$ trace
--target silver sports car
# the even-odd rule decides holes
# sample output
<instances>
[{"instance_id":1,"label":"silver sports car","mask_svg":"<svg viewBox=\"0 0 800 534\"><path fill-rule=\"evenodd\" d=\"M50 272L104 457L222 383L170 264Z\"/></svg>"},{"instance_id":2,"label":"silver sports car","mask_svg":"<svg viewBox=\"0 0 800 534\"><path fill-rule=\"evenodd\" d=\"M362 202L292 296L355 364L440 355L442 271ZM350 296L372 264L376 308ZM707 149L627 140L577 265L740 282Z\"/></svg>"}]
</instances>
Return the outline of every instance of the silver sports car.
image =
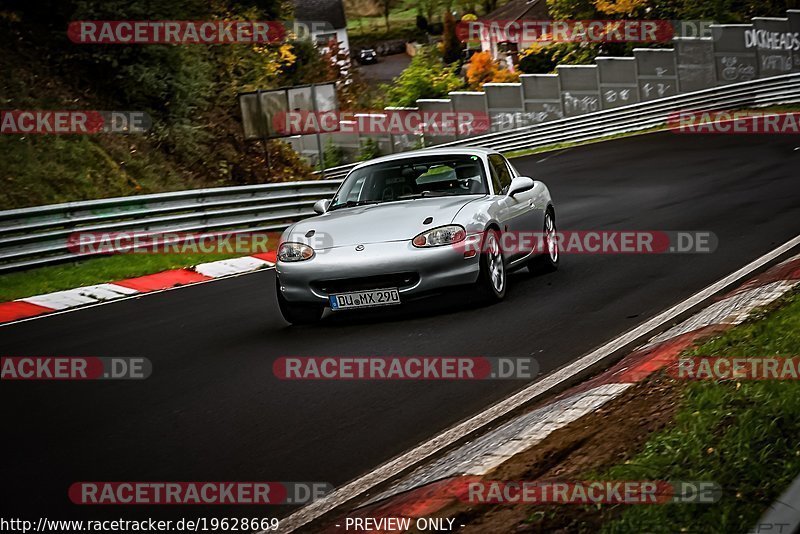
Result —
<instances>
[{"instance_id":1,"label":"silver sports car","mask_svg":"<svg viewBox=\"0 0 800 534\"><path fill-rule=\"evenodd\" d=\"M378 158L356 166L347 176L331 200L320 200L313 208L320 214L287 227L281 238L276 269L277 300L284 318L293 325L318 322L326 306L335 311L397 304L450 286L471 285L488 300L500 300L505 296L508 271L525 266L538 270L556 270L559 261L554 207L548 188L541 182L520 175L503 155L491 150L458 147L417 151Z\"/></svg>"}]
</instances>

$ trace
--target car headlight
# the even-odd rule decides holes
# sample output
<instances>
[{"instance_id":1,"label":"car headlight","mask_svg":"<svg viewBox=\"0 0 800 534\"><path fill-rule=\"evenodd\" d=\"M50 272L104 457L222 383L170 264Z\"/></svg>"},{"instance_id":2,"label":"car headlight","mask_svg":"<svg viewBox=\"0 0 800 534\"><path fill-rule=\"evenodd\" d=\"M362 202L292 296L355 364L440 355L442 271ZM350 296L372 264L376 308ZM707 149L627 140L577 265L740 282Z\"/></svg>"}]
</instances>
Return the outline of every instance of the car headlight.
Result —
<instances>
[{"instance_id":1,"label":"car headlight","mask_svg":"<svg viewBox=\"0 0 800 534\"><path fill-rule=\"evenodd\" d=\"M293 262L304 261L310 259L314 256L314 250L309 246L301 243L287 242L280 245L277 256L279 261L288 262Z\"/></svg>"},{"instance_id":2,"label":"car headlight","mask_svg":"<svg viewBox=\"0 0 800 534\"><path fill-rule=\"evenodd\" d=\"M448 225L429 230L418 235L412 240L412 245L419 248L432 247L453 244L464 240L466 236L466 231L461 225Z\"/></svg>"}]
</instances>

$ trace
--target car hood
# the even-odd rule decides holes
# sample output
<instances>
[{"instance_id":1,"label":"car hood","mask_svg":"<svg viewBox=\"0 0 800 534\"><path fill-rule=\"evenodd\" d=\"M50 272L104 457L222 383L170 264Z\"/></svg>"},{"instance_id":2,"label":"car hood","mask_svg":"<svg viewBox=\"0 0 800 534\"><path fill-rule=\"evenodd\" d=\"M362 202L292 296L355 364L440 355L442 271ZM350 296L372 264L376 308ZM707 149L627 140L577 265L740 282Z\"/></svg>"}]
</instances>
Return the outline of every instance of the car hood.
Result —
<instances>
[{"instance_id":1,"label":"car hood","mask_svg":"<svg viewBox=\"0 0 800 534\"><path fill-rule=\"evenodd\" d=\"M321 215L296 223L284 237L284 241L313 242L312 246L318 250L335 247L393 241L410 240L423 231L451 223L461 208L485 195L463 195L455 197L432 197L337 209ZM423 225L423 221L430 216L433 222ZM314 234L311 238L305 236L313 229Z\"/></svg>"}]
</instances>

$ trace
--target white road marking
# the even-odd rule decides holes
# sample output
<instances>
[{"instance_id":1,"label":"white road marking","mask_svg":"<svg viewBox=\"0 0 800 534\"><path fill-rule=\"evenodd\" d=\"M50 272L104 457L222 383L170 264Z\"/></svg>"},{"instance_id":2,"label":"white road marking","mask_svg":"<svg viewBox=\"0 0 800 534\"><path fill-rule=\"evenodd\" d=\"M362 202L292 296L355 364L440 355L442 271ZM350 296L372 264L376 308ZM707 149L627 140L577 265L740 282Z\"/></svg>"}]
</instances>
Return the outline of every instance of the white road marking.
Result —
<instances>
[{"instance_id":1,"label":"white road marking","mask_svg":"<svg viewBox=\"0 0 800 534\"><path fill-rule=\"evenodd\" d=\"M202 275L214 278L247 272L274 265L273 263L253 257L242 257L205 263L195 266L194 270Z\"/></svg>"},{"instance_id":2,"label":"white road marking","mask_svg":"<svg viewBox=\"0 0 800 534\"><path fill-rule=\"evenodd\" d=\"M257 273L275 268L274 266L258 270L234 274L222 277L214 278L162 289L133 294L112 300L104 301L95 301L90 304L73 307L57 310L53 312L8 322L0 323L0 328L5 327L24 322L44 319L54 316L118 302L135 298L141 298L169 291L174 291L229 278L233 278ZM29 299L39 297L31 297L19 300L29 301Z\"/></svg>"},{"instance_id":3,"label":"white road marking","mask_svg":"<svg viewBox=\"0 0 800 534\"><path fill-rule=\"evenodd\" d=\"M83 306L109 300L118 299L128 295L139 293L136 290L110 283L82 287L25 298L18 300L57 310L63 310L78 306Z\"/></svg>"},{"instance_id":4,"label":"white road marking","mask_svg":"<svg viewBox=\"0 0 800 534\"><path fill-rule=\"evenodd\" d=\"M564 427L615 398L633 384L629 383L604 384L584 391L521 415L480 437L457 448L436 461L422 466L398 481L385 491L369 499L364 505L368 505L409 490L446 478L463 475L481 476L500 465L513 456L539 443L556 430Z\"/></svg>"}]
</instances>

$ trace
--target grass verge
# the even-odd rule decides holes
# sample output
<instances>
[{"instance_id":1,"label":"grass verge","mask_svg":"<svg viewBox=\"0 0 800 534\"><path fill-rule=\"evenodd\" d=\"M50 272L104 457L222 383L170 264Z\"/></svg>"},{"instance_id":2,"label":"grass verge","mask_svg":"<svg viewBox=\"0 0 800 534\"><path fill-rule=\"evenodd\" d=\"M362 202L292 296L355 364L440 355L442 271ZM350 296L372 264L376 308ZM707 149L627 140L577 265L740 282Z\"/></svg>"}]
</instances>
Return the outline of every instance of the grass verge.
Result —
<instances>
[{"instance_id":1,"label":"grass verge","mask_svg":"<svg viewBox=\"0 0 800 534\"><path fill-rule=\"evenodd\" d=\"M673 425L650 438L641 452L628 461L593 477L597 479L639 479L714 481L723 489L721 499L713 504L674 504L659 506L624 506L620 515L604 523L602 532L712 532L729 533L750 531L766 508L773 503L800 472L800 384L796 381L735 381L713 382L704 381L686 384ZM796 292L784 301L784 306L712 339L688 351L689 356L755 357L800 355L800 293Z\"/></svg>"}]
</instances>

